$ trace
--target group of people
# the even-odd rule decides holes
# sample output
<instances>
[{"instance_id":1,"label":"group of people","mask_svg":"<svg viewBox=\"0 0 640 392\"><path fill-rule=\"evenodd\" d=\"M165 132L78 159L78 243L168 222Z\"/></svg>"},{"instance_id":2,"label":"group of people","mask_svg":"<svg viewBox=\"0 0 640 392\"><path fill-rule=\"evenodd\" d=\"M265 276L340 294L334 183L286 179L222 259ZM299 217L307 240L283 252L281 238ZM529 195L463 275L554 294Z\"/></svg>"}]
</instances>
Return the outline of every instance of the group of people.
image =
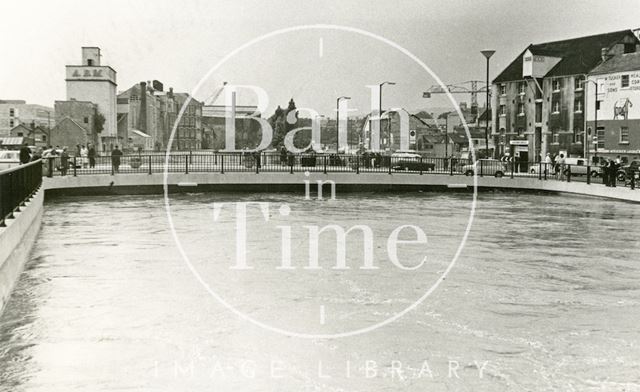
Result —
<instances>
[{"instance_id":1,"label":"group of people","mask_svg":"<svg viewBox=\"0 0 640 392\"><path fill-rule=\"evenodd\" d=\"M604 158L600 160L600 164L603 182L607 187L616 187L618 171L622 165L622 161L618 155L615 160Z\"/></svg>"},{"instance_id":2,"label":"group of people","mask_svg":"<svg viewBox=\"0 0 640 392\"><path fill-rule=\"evenodd\" d=\"M547 153L544 162L546 167L545 172L547 173L550 171L552 171L557 179L561 181L565 181L566 164L566 160L564 154L556 155L552 157L550 153Z\"/></svg>"}]
</instances>

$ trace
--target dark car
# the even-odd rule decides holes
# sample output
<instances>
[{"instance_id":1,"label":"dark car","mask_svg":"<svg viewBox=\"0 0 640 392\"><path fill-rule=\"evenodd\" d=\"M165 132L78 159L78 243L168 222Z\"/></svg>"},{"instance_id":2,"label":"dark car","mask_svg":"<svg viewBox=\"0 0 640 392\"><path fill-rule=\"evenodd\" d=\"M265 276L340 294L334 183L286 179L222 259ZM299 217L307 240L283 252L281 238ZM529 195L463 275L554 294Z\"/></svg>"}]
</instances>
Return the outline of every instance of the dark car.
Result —
<instances>
[{"instance_id":1,"label":"dark car","mask_svg":"<svg viewBox=\"0 0 640 392\"><path fill-rule=\"evenodd\" d=\"M415 171L431 171L435 170L435 163L427 162L422 162L414 160L406 159L407 160L402 159L394 163L393 168L394 170Z\"/></svg>"},{"instance_id":2,"label":"dark car","mask_svg":"<svg viewBox=\"0 0 640 392\"><path fill-rule=\"evenodd\" d=\"M620 181L626 181L627 178L631 178L632 174L636 172L640 171L640 161L634 161L631 161L628 165L622 166L618 169L617 174L617 179Z\"/></svg>"}]
</instances>

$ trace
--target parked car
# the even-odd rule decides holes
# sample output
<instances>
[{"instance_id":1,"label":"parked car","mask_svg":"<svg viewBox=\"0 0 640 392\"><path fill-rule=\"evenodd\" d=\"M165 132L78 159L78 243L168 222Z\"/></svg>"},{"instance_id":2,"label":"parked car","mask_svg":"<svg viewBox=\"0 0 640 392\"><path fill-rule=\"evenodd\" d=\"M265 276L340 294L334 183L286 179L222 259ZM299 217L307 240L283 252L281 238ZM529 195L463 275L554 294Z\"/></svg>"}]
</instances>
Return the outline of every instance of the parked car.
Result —
<instances>
[{"instance_id":1,"label":"parked car","mask_svg":"<svg viewBox=\"0 0 640 392\"><path fill-rule=\"evenodd\" d=\"M0 150L0 171L8 169L12 167L20 165L20 158L19 160L20 153L19 151L5 150Z\"/></svg>"},{"instance_id":2,"label":"parked car","mask_svg":"<svg viewBox=\"0 0 640 392\"><path fill-rule=\"evenodd\" d=\"M570 171L572 176L577 175L587 175L587 165L588 161L583 158L565 158L565 167L564 174L568 175ZM590 166L591 176L594 177L601 175L601 168L598 166Z\"/></svg>"},{"instance_id":3,"label":"parked car","mask_svg":"<svg viewBox=\"0 0 640 392\"><path fill-rule=\"evenodd\" d=\"M413 152L403 151L399 151L391 154L391 162L393 170L416 171L431 171L435 170L435 163L429 162L424 162L421 155Z\"/></svg>"},{"instance_id":4,"label":"parked car","mask_svg":"<svg viewBox=\"0 0 640 392\"><path fill-rule=\"evenodd\" d=\"M472 176L476 171L480 175L490 175L494 176L498 178L503 177L506 170L506 165L499 160L493 159L480 159L475 162L476 163L464 165L461 167L461 171L468 176Z\"/></svg>"},{"instance_id":5,"label":"parked car","mask_svg":"<svg viewBox=\"0 0 640 392\"><path fill-rule=\"evenodd\" d=\"M618 169L617 174L617 179L620 181L625 181L633 175L633 173L640 171L640 161L639 161L633 160L635 161L632 161L627 165L622 166Z\"/></svg>"}]
</instances>

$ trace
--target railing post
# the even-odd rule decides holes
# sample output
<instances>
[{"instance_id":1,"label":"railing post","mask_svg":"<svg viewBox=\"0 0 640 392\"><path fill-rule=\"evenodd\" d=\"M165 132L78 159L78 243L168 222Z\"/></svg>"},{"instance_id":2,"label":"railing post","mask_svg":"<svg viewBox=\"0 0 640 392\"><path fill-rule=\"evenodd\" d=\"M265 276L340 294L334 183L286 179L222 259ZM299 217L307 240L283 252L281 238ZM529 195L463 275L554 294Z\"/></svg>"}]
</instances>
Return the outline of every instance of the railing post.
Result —
<instances>
[{"instance_id":1,"label":"railing post","mask_svg":"<svg viewBox=\"0 0 640 392\"><path fill-rule=\"evenodd\" d=\"M77 161L75 160L77 159L74 155L73 160L73 176L76 177L77 175L77 164L76 166Z\"/></svg>"},{"instance_id":2,"label":"railing post","mask_svg":"<svg viewBox=\"0 0 640 392\"><path fill-rule=\"evenodd\" d=\"M189 174L189 158L190 158L189 156L185 156L185 174Z\"/></svg>"},{"instance_id":3,"label":"railing post","mask_svg":"<svg viewBox=\"0 0 640 392\"><path fill-rule=\"evenodd\" d=\"M255 167L255 173L258 174L259 174L259 168L260 156L258 151L254 157L255 163L254 161Z\"/></svg>"},{"instance_id":4,"label":"railing post","mask_svg":"<svg viewBox=\"0 0 640 392\"><path fill-rule=\"evenodd\" d=\"M53 177L53 172L54 158L50 157L48 159L47 157L48 163L47 171L47 175L49 178Z\"/></svg>"},{"instance_id":5,"label":"railing post","mask_svg":"<svg viewBox=\"0 0 640 392\"><path fill-rule=\"evenodd\" d=\"M591 173L590 166L591 165L587 164L587 185L590 185L591 181Z\"/></svg>"},{"instance_id":6,"label":"railing post","mask_svg":"<svg viewBox=\"0 0 640 392\"><path fill-rule=\"evenodd\" d=\"M483 161L481 160L479 160L480 166L480 177L483 177ZM477 168L477 165L476 166Z\"/></svg>"},{"instance_id":7,"label":"railing post","mask_svg":"<svg viewBox=\"0 0 640 392\"><path fill-rule=\"evenodd\" d=\"M419 174L422 175L423 175L423 169L422 171L423 164L422 166L423 162L423 158L422 155L419 159Z\"/></svg>"},{"instance_id":8,"label":"railing post","mask_svg":"<svg viewBox=\"0 0 640 392\"><path fill-rule=\"evenodd\" d=\"M290 168L290 174L292 174L294 173L294 169L295 157L296 156L290 155L287 156L289 162Z\"/></svg>"},{"instance_id":9,"label":"railing post","mask_svg":"<svg viewBox=\"0 0 640 392\"><path fill-rule=\"evenodd\" d=\"M453 176L454 173L453 162L451 159L449 162L450 176Z\"/></svg>"},{"instance_id":10,"label":"railing post","mask_svg":"<svg viewBox=\"0 0 640 392\"><path fill-rule=\"evenodd\" d=\"M568 165L567 172L567 182L571 182L571 165Z\"/></svg>"},{"instance_id":11,"label":"railing post","mask_svg":"<svg viewBox=\"0 0 640 392\"><path fill-rule=\"evenodd\" d=\"M514 159L510 157L511 159L510 166L511 164L511 173L510 178L513 179L514 177L514 172L515 164L513 160Z\"/></svg>"},{"instance_id":12,"label":"railing post","mask_svg":"<svg viewBox=\"0 0 640 392\"><path fill-rule=\"evenodd\" d=\"M393 166L392 162L392 158L390 157L389 156L389 161L388 174L391 175L392 173L392 166Z\"/></svg>"},{"instance_id":13,"label":"railing post","mask_svg":"<svg viewBox=\"0 0 640 392\"><path fill-rule=\"evenodd\" d=\"M221 169L221 174L224 174L224 155L223 153L220 157Z\"/></svg>"},{"instance_id":14,"label":"railing post","mask_svg":"<svg viewBox=\"0 0 640 392\"><path fill-rule=\"evenodd\" d=\"M324 174L327 174L327 156L323 156L323 160L324 170L323 169Z\"/></svg>"},{"instance_id":15,"label":"railing post","mask_svg":"<svg viewBox=\"0 0 640 392\"><path fill-rule=\"evenodd\" d=\"M545 162L544 178L544 180L547 180L547 177L549 169L549 165L546 163Z\"/></svg>"},{"instance_id":16,"label":"railing post","mask_svg":"<svg viewBox=\"0 0 640 392\"><path fill-rule=\"evenodd\" d=\"M151 175L152 173L152 159L151 155L148 155L148 174Z\"/></svg>"},{"instance_id":17,"label":"railing post","mask_svg":"<svg viewBox=\"0 0 640 392\"><path fill-rule=\"evenodd\" d=\"M539 180L542 180L542 161L540 161L539 164L539 174L538 172L539 176Z\"/></svg>"}]
</instances>

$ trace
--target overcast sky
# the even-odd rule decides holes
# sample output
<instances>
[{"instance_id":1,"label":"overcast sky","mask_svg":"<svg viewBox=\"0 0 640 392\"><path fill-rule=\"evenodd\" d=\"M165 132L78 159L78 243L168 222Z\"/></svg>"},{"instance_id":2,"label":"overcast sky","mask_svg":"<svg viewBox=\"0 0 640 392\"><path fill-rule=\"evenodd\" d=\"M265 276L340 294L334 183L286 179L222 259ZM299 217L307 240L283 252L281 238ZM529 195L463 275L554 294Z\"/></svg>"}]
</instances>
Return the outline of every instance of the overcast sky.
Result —
<instances>
[{"instance_id":1,"label":"overcast sky","mask_svg":"<svg viewBox=\"0 0 640 392\"><path fill-rule=\"evenodd\" d=\"M497 51L491 62L492 78L529 44L640 27L640 0L580 1L537 0L533 1L494 0L488 1L299 1L182 1L178 0L116 1L71 0L53 1L21 0L3 4L3 17L0 25L3 53L0 63L0 99L23 99L29 102L53 106L53 101L66 99L64 65L80 63L80 46L99 46L102 50L102 61L117 71L118 90L123 90L140 81L157 79L179 91L190 92L216 62L232 50L252 39L275 30L297 25L318 24L344 25L366 30L393 41L420 57L446 84L485 78L485 62L478 50L489 48ZM423 99L421 93L436 81L400 52L372 39L346 32L317 30L284 34L248 48L211 75L196 96L202 99L210 94L223 80L237 84L256 84L267 90L271 103L285 105L292 96L298 105L330 115L338 95L348 95L353 98L350 105L364 111L371 103L366 85L391 80L398 84L384 88L384 105L413 109L448 106L446 98ZM250 94L240 94L239 103L255 103ZM469 96L459 95L458 101L469 101Z\"/></svg>"}]
</instances>

